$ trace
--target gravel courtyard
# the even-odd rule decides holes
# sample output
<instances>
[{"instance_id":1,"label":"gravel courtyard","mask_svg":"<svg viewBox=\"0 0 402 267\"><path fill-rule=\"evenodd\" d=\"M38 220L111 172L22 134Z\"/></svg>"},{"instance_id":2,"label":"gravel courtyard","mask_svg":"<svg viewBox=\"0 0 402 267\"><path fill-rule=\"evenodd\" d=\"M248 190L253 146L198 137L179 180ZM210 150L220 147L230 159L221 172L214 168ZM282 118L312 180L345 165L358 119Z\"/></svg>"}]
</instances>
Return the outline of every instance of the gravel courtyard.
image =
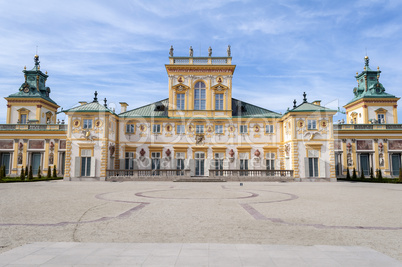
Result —
<instances>
[{"instance_id":1,"label":"gravel courtyard","mask_svg":"<svg viewBox=\"0 0 402 267\"><path fill-rule=\"evenodd\" d=\"M333 183L268 183L246 182L241 187L239 183L185 183L163 182L77 182L51 181L47 182L0 184L0 253L30 242L117 242L154 243L211 243L309 245L361 246L371 248L402 261L402 186L393 184L350 183L343 182Z\"/></svg>"}]
</instances>

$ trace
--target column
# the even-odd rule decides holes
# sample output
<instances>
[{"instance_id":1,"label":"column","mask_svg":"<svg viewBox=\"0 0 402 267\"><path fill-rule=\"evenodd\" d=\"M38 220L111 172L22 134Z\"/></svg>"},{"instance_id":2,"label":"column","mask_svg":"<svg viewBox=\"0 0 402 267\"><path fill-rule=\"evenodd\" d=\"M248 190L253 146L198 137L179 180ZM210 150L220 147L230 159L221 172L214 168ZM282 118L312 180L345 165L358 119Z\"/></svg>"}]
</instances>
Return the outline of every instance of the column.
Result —
<instances>
[{"instance_id":1,"label":"column","mask_svg":"<svg viewBox=\"0 0 402 267\"><path fill-rule=\"evenodd\" d=\"M49 139L45 139L45 148L44 157L43 166L41 166L43 169L45 173L46 171L46 174L48 169L49 163L49 141L50 141ZM43 174L44 176L44 173Z\"/></svg>"},{"instance_id":2,"label":"column","mask_svg":"<svg viewBox=\"0 0 402 267\"><path fill-rule=\"evenodd\" d=\"M378 167L379 169L379 154L378 143L378 139L374 138L376 139L372 139L374 140L374 150L375 150L374 154L374 158L373 163L374 163L372 167L373 167L373 174L375 177L375 172Z\"/></svg>"},{"instance_id":3,"label":"column","mask_svg":"<svg viewBox=\"0 0 402 267\"><path fill-rule=\"evenodd\" d=\"M28 162L28 156L27 149L28 143L28 139L23 139L23 162L22 166L25 166L23 167L27 166Z\"/></svg>"},{"instance_id":4,"label":"column","mask_svg":"<svg viewBox=\"0 0 402 267\"><path fill-rule=\"evenodd\" d=\"M60 163L59 162L58 159L59 161L59 156L58 152L59 146L59 139L54 139L54 154L53 165L56 165L56 170L57 170L61 167L57 165Z\"/></svg>"},{"instance_id":5,"label":"column","mask_svg":"<svg viewBox=\"0 0 402 267\"><path fill-rule=\"evenodd\" d=\"M10 173L13 174L18 174L18 158L19 148L18 150L19 144L19 139L14 139L14 149L13 156L12 169Z\"/></svg>"},{"instance_id":6,"label":"column","mask_svg":"<svg viewBox=\"0 0 402 267\"><path fill-rule=\"evenodd\" d=\"M41 111L42 105L37 105L36 114L36 119L38 122L39 124L41 120ZM28 121L28 118L27 119Z\"/></svg>"},{"instance_id":7,"label":"column","mask_svg":"<svg viewBox=\"0 0 402 267\"><path fill-rule=\"evenodd\" d=\"M11 105L7 104L7 114L6 123L9 124L11 123Z\"/></svg>"}]
</instances>

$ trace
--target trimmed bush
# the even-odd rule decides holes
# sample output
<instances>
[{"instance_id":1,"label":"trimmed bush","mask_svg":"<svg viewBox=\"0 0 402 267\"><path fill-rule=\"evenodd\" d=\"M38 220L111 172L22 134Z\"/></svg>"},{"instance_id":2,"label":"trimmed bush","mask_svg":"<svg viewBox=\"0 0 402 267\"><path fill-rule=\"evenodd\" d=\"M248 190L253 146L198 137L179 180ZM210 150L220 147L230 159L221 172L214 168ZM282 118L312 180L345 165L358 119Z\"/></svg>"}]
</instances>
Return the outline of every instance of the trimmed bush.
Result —
<instances>
[{"instance_id":1,"label":"trimmed bush","mask_svg":"<svg viewBox=\"0 0 402 267\"><path fill-rule=\"evenodd\" d=\"M370 179L374 179L373 169L371 166L370 171Z\"/></svg>"},{"instance_id":2,"label":"trimmed bush","mask_svg":"<svg viewBox=\"0 0 402 267\"><path fill-rule=\"evenodd\" d=\"M399 171L399 182L402 182L402 168L400 168Z\"/></svg>"},{"instance_id":3,"label":"trimmed bush","mask_svg":"<svg viewBox=\"0 0 402 267\"><path fill-rule=\"evenodd\" d=\"M365 176L363 171L362 169L360 179L363 180L365 179Z\"/></svg>"},{"instance_id":4,"label":"trimmed bush","mask_svg":"<svg viewBox=\"0 0 402 267\"><path fill-rule=\"evenodd\" d=\"M33 180L33 170L32 165L30 165L29 170L28 176L28 180Z\"/></svg>"},{"instance_id":5,"label":"trimmed bush","mask_svg":"<svg viewBox=\"0 0 402 267\"><path fill-rule=\"evenodd\" d=\"M20 179L21 181L25 180L25 176L24 167L21 168Z\"/></svg>"},{"instance_id":6,"label":"trimmed bush","mask_svg":"<svg viewBox=\"0 0 402 267\"><path fill-rule=\"evenodd\" d=\"M3 171L3 166L0 166L0 180L2 180L5 176L5 171Z\"/></svg>"},{"instance_id":7,"label":"trimmed bush","mask_svg":"<svg viewBox=\"0 0 402 267\"><path fill-rule=\"evenodd\" d=\"M38 169L37 178L40 178L38 179L42 178L41 170L41 166L39 165Z\"/></svg>"},{"instance_id":8,"label":"trimmed bush","mask_svg":"<svg viewBox=\"0 0 402 267\"><path fill-rule=\"evenodd\" d=\"M54 164L53 169L53 178L57 178L56 164L55 166Z\"/></svg>"},{"instance_id":9,"label":"trimmed bush","mask_svg":"<svg viewBox=\"0 0 402 267\"><path fill-rule=\"evenodd\" d=\"M349 168L347 167L346 179L349 180L351 179L350 172L349 173Z\"/></svg>"},{"instance_id":10,"label":"trimmed bush","mask_svg":"<svg viewBox=\"0 0 402 267\"><path fill-rule=\"evenodd\" d=\"M378 180L382 180L383 179L381 169L379 169L377 173L377 178Z\"/></svg>"},{"instance_id":11,"label":"trimmed bush","mask_svg":"<svg viewBox=\"0 0 402 267\"><path fill-rule=\"evenodd\" d=\"M352 177L353 180L356 180L357 178L356 170L357 169L353 168Z\"/></svg>"},{"instance_id":12,"label":"trimmed bush","mask_svg":"<svg viewBox=\"0 0 402 267\"><path fill-rule=\"evenodd\" d=\"M25 168L25 176L27 177L29 172L28 169L28 164Z\"/></svg>"},{"instance_id":13,"label":"trimmed bush","mask_svg":"<svg viewBox=\"0 0 402 267\"><path fill-rule=\"evenodd\" d=\"M51 168L49 165L47 173L47 178L51 178Z\"/></svg>"}]
</instances>

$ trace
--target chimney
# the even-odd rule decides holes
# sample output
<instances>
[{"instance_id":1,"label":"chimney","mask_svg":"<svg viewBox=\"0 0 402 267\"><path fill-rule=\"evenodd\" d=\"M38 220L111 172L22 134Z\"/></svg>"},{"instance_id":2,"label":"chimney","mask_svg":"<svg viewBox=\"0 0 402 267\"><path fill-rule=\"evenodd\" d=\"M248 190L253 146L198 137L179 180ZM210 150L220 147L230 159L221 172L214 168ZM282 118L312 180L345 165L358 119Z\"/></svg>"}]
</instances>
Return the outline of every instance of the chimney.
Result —
<instances>
[{"instance_id":1,"label":"chimney","mask_svg":"<svg viewBox=\"0 0 402 267\"><path fill-rule=\"evenodd\" d=\"M127 111L127 106L130 106L125 102L119 102L119 103L121 106L121 113L123 113Z\"/></svg>"}]
</instances>

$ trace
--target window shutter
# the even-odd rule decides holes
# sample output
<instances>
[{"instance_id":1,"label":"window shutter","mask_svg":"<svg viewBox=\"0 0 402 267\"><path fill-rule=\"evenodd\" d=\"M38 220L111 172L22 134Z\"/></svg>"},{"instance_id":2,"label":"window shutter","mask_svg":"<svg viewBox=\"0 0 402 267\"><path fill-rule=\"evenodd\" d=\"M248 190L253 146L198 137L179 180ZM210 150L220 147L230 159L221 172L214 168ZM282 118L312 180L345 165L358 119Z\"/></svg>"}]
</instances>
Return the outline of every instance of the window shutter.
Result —
<instances>
[{"instance_id":1,"label":"window shutter","mask_svg":"<svg viewBox=\"0 0 402 267\"><path fill-rule=\"evenodd\" d=\"M96 169L96 165L95 167L96 161L95 157L91 157L91 161L90 172L90 177L95 177L96 175L95 171Z\"/></svg>"},{"instance_id":2,"label":"window shutter","mask_svg":"<svg viewBox=\"0 0 402 267\"><path fill-rule=\"evenodd\" d=\"M304 160L305 176L305 178L309 177L309 158L307 157L305 157Z\"/></svg>"},{"instance_id":3,"label":"window shutter","mask_svg":"<svg viewBox=\"0 0 402 267\"><path fill-rule=\"evenodd\" d=\"M75 157L74 164L74 177L80 177L81 175L80 176L81 162L81 157Z\"/></svg>"}]
</instances>

